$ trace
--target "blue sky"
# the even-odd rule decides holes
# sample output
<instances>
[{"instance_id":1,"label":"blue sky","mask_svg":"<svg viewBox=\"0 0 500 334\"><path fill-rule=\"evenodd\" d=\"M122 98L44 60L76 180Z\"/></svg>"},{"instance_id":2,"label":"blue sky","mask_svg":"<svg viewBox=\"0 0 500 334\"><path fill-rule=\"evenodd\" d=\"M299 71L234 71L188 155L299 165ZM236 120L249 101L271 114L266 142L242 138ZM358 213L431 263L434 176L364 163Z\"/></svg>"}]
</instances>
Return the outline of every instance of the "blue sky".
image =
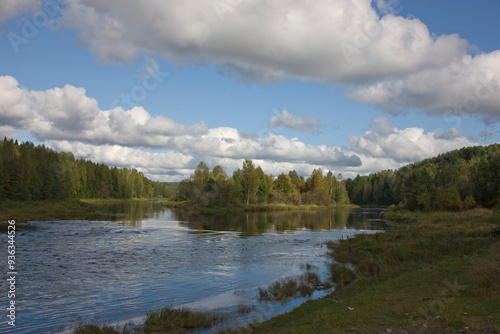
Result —
<instances>
[{"instance_id":1,"label":"blue sky","mask_svg":"<svg viewBox=\"0 0 500 334\"><path fill-rule=\"evenodd\" d=\"M350 176L394 168L457 148L500 142L500 19L500 2L493 0L468 1L464 0L376 0L302 1L264 2L253 0L216 0L202 3L192 0L183 2L151 0L141 2L112 0L105 3L91 0L6 0L0 6L0 135L45 144L59 151L72 151L76 156L123 167L136 168L155 180L174 181L188 177L201 159L211 167L221 165L230 175L247 157L274 175L293 169L306 176L316 167Z\"/></svg>"}]
</instances>

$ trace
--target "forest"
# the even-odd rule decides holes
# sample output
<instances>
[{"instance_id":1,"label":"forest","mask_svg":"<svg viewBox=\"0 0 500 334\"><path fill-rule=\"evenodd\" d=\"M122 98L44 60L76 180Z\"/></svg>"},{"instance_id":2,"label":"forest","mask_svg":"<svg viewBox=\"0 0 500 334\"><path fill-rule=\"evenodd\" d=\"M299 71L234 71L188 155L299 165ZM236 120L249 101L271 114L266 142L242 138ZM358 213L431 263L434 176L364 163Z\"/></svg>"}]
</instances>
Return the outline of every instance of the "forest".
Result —
<instances>
[{"instance_id":1,"label":"forest","mask_svg":"<svg viewBox=\"0 0 500 334\"><path fill-rule=\"evenodd\" d=\"M480 207L492 207L500 204L500 144L493 144L487 147L481 146L463 148L405 166L397 170L387 170L364 176L357 175L354 179L342 180L341 174L336 178L330 171L325 175L321 169L315 169L307 179L292 171L275 176L265 174L261 168L255 166L251 160L246 160L241 168L236 170L230 178L219 165L211 170L202 161L192 176L181 182L174 195L174 199L191 201L196 204L204 206L222 206L248 204L312 204L323 205L338 204L379 205L388 206L393 205L410 210L435 211L443 210L450 211L460 211Z\"/></svg>"},{"instance_id":2,"label":"forest","mask_svg":"<svg viewBox=\"0 0 500 334\"><path fill-rule=\"evenodd\" d=\"M500 144L463 148L393 170L387 170L364 176L357 175L354 179L343 180L340 173L336 178L330 170L325 174L321 168L315 169L309 177L305 178L293 170L276 176L265 174L261 167L248 160L230 176L219 165L210 170L204 162L200 162L194 173L188 178L177 184L174 193L168 185L150 180L135 169L117 168L83 159L77 159L69 152L57 152L43 145L36 146L29 142L22 143L6 138L0 142L0 199L17 200L61 200L75 198L171 198L179 201L186 200L200 206L227 206L251 204L288 204L293 205L310 204L323 205L340 204L379 205L395 205L411 210L433 211L438 210L458 211L478 207L492 207L500 205Z\"/></svg>"},{"instance_id":3,"label":"forest","mask_svg":"<svg viewBox=\"0 0 500 334\"><path fill-rule=\"evenodd\" d=\"M490 207L500 205L500 144L493 144L488 146L478 146L459 149L438 156L405 166L395 171L387 170L365 176L358 175L353 179L346 180L346 188L352 202L357 204L396 205L412 210L433 211L439 210L458 211L466 209L471 209L477 206Z\"/></svg>"},{"instance_id":4,"label":"forest","mask_svg":"<svg viewBox=\"0 0 500 334\"><path fill-rule=\"evenodd\" d=\"M115 167L111 168L104 164L97 164L85 159L75 159L72 153L59 153L42 145L36 146L30 142L20 143L11 139L5 138L0 144L0 199L18 201L35 200L62 200L74 198L115 198L119 199L142 198L163 198L168 196L171 191L167 186L159 182L151 181L135 169L130 170Z\"/></svg>"},{"instance_id":5,"label":"forest","mask_svg":"<svg viewBox=\"0 0 500 334\"><path fill-rule=\"evenodd\" d=\"M174 200L188 200L202 206L222 206L248 204L286 204L297 205L306 204L329 205L333 203L342 204L349 204L350 202L344 183L341 178L337 179L330 171L325 176L321 168L315 169L307 179L298 175L296 171L281 174L276 177L264 173L261 167L253 165L253 161L246 159L242 167L236 170L230 178L219 165L210 170L204 162L200 163L192 176L188 179L182 181L174 194Z\"/></svg>"}]
</instances>

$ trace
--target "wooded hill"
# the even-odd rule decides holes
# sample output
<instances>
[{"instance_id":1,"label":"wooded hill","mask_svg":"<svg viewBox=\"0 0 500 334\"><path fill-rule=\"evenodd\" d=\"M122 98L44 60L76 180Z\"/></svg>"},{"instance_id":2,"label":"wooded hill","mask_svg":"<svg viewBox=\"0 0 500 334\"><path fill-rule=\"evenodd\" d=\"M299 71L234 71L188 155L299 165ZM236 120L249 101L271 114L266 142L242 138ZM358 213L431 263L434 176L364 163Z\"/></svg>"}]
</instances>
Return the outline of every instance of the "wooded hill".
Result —
<instances>
[{"instance_id":1,"label":"wooded hill","mask_svg":"<svg viewBox=\"0 0 500 334\"><path fill-rule=\"evenodd\" d=\"M0 144L0 199L17 200L61 200L73 198L118 198L122 199L135 198L163 198L169 195L170 189L162 183L151 181L135 169L129 170L115 167L111 168L104 164L96 164L89 160L75 159L72 153L58 153L43 145L37 146L29 142L21 143L5 138Z\"/></svg>"},{"instance_id":2,"label":"wooded hill","mask_svg":"<svg viewBox=\"0 0 500 334\"><path fill-rule=\"evenodd\" d=\"M211 171L205 163L201 162L192 176L188 179L182 181L174 194L174 198L180 200L189 200L196 204L204 206L225 206L249 204L288 204L295 205L306 204L329 205L333 203L346 204L350 203L344 183L329 172L325 176L321 168L315 169L307 179L299 175L294 170L287 173L283 173L276 177L265 174L260 166L255 166L251 160L245 160L242 167L233 172L232 178L219 166L214 167Z\"/></svg>"},{"instance_id":3,"label":"wooded hill","mask_svg":"<svg viewBox=\"0 0 500 334\"><path fill-rule=\"evenodd\" d=\"M456 211L473 208L477 206L492 207L500 204L500 144L493 144L486 147L482 146L468 147L442 154L437 157L428 159L405 166L395 171L388 170L347 180L346 187L351 201L356 204L401 205L410 210L449 210Z\"/></svg>"},{"instance_id":4,"label":"wooded hill","mask_svg":"<svg viewBox=\"0 0 500 334\"><path fill-rule=\"evenodd\" d=\"M283 173L277 177L266 175L260 167L254 166L252 160L246 160L241 169L236 170L230 178L219 165L211 171L202 161L193 175L179 185L174 197L181 200L189 200L197 204L207 206L215 205L262 204L271 203L328 205L333 203L342 204L400 205L410 210L447 210L456 211L473 208L477 206L492 207L500 204L500 144L494 144L486 147L482 146L464 148L446 153L433 158L405 166L395 171L387 170L343 181L340 174L338 179L330 172L324 175L322 169L315 169L307 180L292 170L287 174Z\"/></svg>"}]
</instances>

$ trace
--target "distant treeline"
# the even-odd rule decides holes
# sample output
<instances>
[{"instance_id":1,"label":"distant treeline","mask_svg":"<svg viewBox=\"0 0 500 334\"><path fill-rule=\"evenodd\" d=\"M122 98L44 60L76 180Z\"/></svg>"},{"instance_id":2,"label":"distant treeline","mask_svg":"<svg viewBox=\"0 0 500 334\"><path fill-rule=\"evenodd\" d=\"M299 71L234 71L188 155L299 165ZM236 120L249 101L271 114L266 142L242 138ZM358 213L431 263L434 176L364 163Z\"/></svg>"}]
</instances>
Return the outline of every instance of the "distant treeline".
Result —
<instances>
[{"instance_id":1,"label":"distant treeline","mask_svg":"<svg viewBox=\"0 0 500 334\"><path fill-rule=\"evenodd\" d=\"M434 158L428 159L402 167L396 171L388 170L347 180L346 187L352 202L358 204L401 205L411 210L450 210L455 211L472 208L477 206L492 207L500 204L500 144L493 144L487 147L481 146L464 148L446 153Z\"/></svg>"},{"instance_id":2,"label":"distant treeline","mask_svg":"<svg viewBox=\"0 0 500 334\"><path fill-rule=\"evenodd\" d=\"M178 200L188 200L203 206L277 203L294 204L310 204L327 205L335 203L342 204L398 205L410 210L443 210L458 211L479 206L490 207L500 204L500 144L494 144L487 147L481 146L464 148L405 166L395 171L387 170L342 181L341 173L337 179L330 171L324 176L322 169L315 169L307 180L293 171L275 176L266 174L250 160L244 162L242 168L236 170L230 178L219 165L210 171L205 163L201 162L193 175L180 183L173 197Z\"/></svg>"},{"instance_id":3,"label":"distant treeline","mask_svg":"<svg viewBox=\"0 0 500 334\"><path fill-rule=\"evenodd\" d=\"M204 162L200 163L191 177L175 185L176 189L172 197L177 200L188 200L203 206L224 206L248 204L315 204L319 205L346 204L400 205L411 210L462 210L479 206L492 207L500 204L500 144L494 144L486 147L482 146L464 148L405 166L395 171L388 170L343 181L341 173L337 178L329 171L325 176L321 168L315 169L309 177L305 178L292 171L275 176L265 174L261 167L256 167L251 160L245 160L242 167L233 172L231 178L219 165L210 170ZM170 197L173 186L150 180L136 170L120 169L82 159L75 159L72 153L59 153L42 145L36 146L30 142L20 143L5 138L0 144L0 199L19 200L57 200L75 198L161 198Z\"/></svg>"},{"instance_id":4,"label":"distant treeline","mask_svg":"<svg viewBox=\"0 0 500 334\"><path fill-rule=\"evenodd\" d=\"M178 200L189 200L196 204L204 206L222 206L248 204L267 204L271 203L328 205L333 203L344 204L350 203L344 183L341 178L337 179L330 171L324 176L322 169L315 169L307 179L298 175L296 171L291 171L287 174L283 173L275 177L264 173L261 167L256 167L251 160L245 160L242 167L234 172L230 178L219 165L210 170L204 162L200 163L191 177L181 182L174 194L174 198Z\"/></svg>"},{"instance_id":5,"label":"distant treeline","mask_svg":"<svg viewBox=\"0 0 500 334\"><path fill-rule=\"evenodd\" d=\"M19 200L60 200L74 198L118 198L122 199L135 198L163 198L169 195L170 189L162 183L152 181L136 170L120 169L116 167L111 168L106 165L93 163L89 160L75 159L72 153L58 153L53 150L42 145L36 146L30 142L21 143L5 138L0 144L0 199Z\"/></svg>"}]
</instances>

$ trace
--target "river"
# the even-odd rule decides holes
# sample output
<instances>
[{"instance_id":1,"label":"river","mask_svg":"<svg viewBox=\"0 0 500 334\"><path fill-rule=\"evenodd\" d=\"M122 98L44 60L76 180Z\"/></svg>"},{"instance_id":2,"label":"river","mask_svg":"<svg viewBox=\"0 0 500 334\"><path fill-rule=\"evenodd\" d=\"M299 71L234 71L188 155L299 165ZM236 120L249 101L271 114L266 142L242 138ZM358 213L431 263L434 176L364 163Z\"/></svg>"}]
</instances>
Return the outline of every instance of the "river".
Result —
<instances>
[{"instance_id":1,"label":"river","mask_svg":"<svg viewBox=\"0 0 500 334\"><path fill-rule=\"evenodd\" d=\"M304 298L284 304L276 304L259 301L258 288L265 288L277 280L302 274L308 264L323 280L327 278L330 258L326 257L326 241L350 237L358 233L369 233L387 228L384 221L379 218L379 209L343 209L210 215L193 214L161 207L157 202L102 205L97 214L73 220L34 221L29 223L35 229L18 231L16 235L16 328L7 324L6 309L8 305L6 276L0 286L0 304L5 315L0 324L0 333L41 333L64 332L81 323L99 323L114 324L131 320L137 322L149 311L169 306L184 306L199 310L216 310L227 314L230 325L245 325L252 321L261 320L289 310L303 302ZM1 249L7 249L7 234L1 240ZM326 292L316 292L311 298L321 297ZM243 305L249 312L237 313Z\"/></svg>"}]
</instances>

